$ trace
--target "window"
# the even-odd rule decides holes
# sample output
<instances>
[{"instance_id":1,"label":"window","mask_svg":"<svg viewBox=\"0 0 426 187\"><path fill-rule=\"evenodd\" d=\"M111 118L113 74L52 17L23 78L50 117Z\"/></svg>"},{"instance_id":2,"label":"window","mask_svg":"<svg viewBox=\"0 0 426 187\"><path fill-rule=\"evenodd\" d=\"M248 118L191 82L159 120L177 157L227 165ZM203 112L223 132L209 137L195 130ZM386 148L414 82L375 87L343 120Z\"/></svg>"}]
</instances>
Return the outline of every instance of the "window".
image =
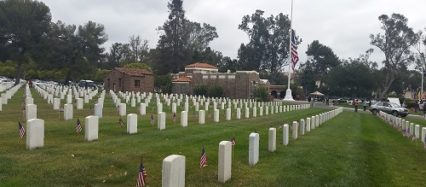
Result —
<instances>
[{"instance_id":1,"label":"window","mask_svg":"<svg viewBox=\"0 0 426 187\"><path fill-rule=\"evenodd\" d=\"M139 88L140 86L140 80L134 80L134 87Z\"/></svg>"}]
</instances>

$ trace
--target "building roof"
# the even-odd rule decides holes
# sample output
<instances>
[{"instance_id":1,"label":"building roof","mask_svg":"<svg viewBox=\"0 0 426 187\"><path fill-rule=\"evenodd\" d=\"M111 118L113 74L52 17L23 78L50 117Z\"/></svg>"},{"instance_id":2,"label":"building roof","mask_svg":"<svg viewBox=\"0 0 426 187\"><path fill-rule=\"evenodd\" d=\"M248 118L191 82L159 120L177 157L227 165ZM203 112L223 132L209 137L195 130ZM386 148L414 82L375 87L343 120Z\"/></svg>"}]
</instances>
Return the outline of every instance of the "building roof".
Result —
<instances>
[{"instance_id":1,"label":"building roof","mask_svg":"<svg viewBox=\"0 0 426 187\"><path fill-rule=\"evenodd\" d=\"M213 69L217 69L217 67L213 65L210 64L197 62L197 63L190 64L184 67L187 68L202 68Z\"/></svg>"},{"instance_id":2,"label":"building roof","mask_svg":"<svg viewBox=\"0 0 426 187\"><path fill-rule=\"evenodd\" d=\"M129 68L116 68L114 69L122 73L132 76L137 76L150 75L154 74L150 71L145 69Z\"/></svg>"},{"instance_id":3,"label":"building roof","mask_svg":"<svg viewBox=\"0 0 426 187\"><path fill-rule=\"evenodd\" d=\"M172 82L191 82L191 78L190 78L186 76L181 76L178 78L173 80Z\"/></svg>"}]
</instances>

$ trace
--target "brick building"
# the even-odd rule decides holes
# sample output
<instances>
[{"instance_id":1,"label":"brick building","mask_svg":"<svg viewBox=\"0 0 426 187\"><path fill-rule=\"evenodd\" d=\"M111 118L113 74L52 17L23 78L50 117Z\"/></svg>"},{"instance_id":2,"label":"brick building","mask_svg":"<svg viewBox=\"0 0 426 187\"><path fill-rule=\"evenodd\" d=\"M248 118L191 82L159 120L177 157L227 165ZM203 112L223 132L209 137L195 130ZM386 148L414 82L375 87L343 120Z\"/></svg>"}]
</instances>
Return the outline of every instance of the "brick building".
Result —
<instances>
[{"instance_id":1,"label":"brick building","mask_svg":"<svg viewBox=\"0 0 426 187\"><path fill-rule=\"evenodd\" d=\"M177 93L192 94L195 87L203 85L209 86L213 86L213 85L222 87L225 97L236 98L251 98L253 89L259 86L263 86L268 87L268 82L259 78L258 72L254 71L236 71L235 73L225 72L218 72L218 68L212 65L204 63L196 63L185 66L185 72L180 72L174 75L172 83L173 85L172 92Z\"/></svg>"},{"instance_id":2,"label":"brick building","mask_svg":"<svg viewBox=\"0 0 426 187\"><path fill-rule=\"evenodd\" d=\"M127 68L114 68L104 79L104 86L105 90L122 91L129 91L150 92L154 92L154 80L153 73L150 71L145 69Z\"/></svg>"}]
</instances>

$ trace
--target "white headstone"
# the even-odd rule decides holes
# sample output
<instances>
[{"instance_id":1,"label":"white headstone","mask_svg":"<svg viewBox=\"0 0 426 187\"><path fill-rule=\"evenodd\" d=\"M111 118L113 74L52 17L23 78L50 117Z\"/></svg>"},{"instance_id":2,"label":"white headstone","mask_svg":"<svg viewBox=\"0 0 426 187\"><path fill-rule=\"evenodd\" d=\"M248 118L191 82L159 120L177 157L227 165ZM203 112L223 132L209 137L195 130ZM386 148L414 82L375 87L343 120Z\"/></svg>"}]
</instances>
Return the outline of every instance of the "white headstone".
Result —
<instances>
[{"instance_id":1,"label":"white headstone","mask_svg":"<svg viewBox=\"0 0 426 187\"><path fill-rule=\"evenodd\" d=\"M236 111L236 119L241 119L241 108L237 108Z\"/></svg>"},{"instance_id":2,"label":"white headstone","mask_svg":"<svg viewBox=\"0 0 426 187\"><path fill-rule=\"evenodd\" d=\"M415 138L418 139L420 138L420 125L416 124L415 127L415 132L414 135L415 133Z\"/></svg>"},{"instance_id":3,"label":"white headstone","mask_svg":"<svg viewBox=\"0 0 426 187\"><path fill-rule=\"evenodd\" d=\"M64 107L64 120L69 120L73 119L73 104L65 104Z\"/></svg>"},{"instance_id":4,"label":"white headstone","mask_svg":"<svg viewBox=\"0 0 426 187\"><path fill-rule=\"evenodd\" d=\"M144 103L140 103L140 115L146 115L146 104Z\"/></svg>"},{"instance_id":5,"label":"white headstone","mask_svg":"<svg viewBox=\"0 0 426 187\"><path fill-rule=\"evenodd\" d=\"M119 115L122 116L126 116L126 103L119 103Z\"/></svg>"},{"instance_id":6,"label":"white headstone","mask_svg":"<svg viewBox=\"0 0 426 187\"><path fill-rule=\"evenodd\" d=\"M273 152L276 150L276 128L269 128L268 137L268 151Z\"/></svg>"},{"instance_id":7,"label":"white headstone","mask_svg":"<svg viewBox=\"0 0 426 187\"><path fill-rule=\"evenodd\" d=\"M231 179L232 159L232 143L229 141L222 141L219 143L218 164L218 181L222 183L224 183L230 179Z\"/></svg>"},{"instance_id":8,"label":"white headstone","mask_svg":"<svg viewBox=\"0 0 426 187\"><path fill-rule=\"evenodd\" d=\"M231 108L227 108L226 111L226 119L227 121L231 120L232 115Z\"/></svg>"},{"instance_id":9,"label":"white headstone","mask_svg":"<svg viewBox=\"0 0 426 187\"><path fill-rule=\"evenodd\" d=\"M67 104L71 104L72 102L72 96L73 95L69 94L67 96Z\"/></svg>"},{"instance_id":10,"label":"white headstone","mask_svg":"<svg viewBox=\"0 0 426 187\"><path fill-rule=\"evenodd\" d=\"M25 102L27 105L30 104L34 104L34 101L32 97L26 97Z\"/></svg>"},{"instance_id":11,"label":"white headstone","mask_svg":"<svg viewBox=\"0 0 426 187\"><path fill-rule=\"evenodd\" d=\"M310 132L311 128L311 118L309 117L307 118L306 119L306 132Z\"/></svg>"},{"instance_id":12,"label":"white headstone","mask_svg":"<svg viewBox=\"0 0 426 187\"><path fill-rule=\"evenodd\" d=\"M283 127L283 145L288 145L289 141L289 128L288 124L284 124Z\"/></svg>"},{"instance_id":13,"label":"white headstone","mask_svg":"<svg viewBox=\"0 0 426 187\"><path fill-rule=\"evenodd\" d=\"M61 101L60 98L54 98L53 103L53 109L56 110L60 110Z\"/></svg>"},{"instance_id":14,"label":"white headstone","mask_svg":"<svg viewBox=\"0 0 426 187\"><path fill-rule=\"evenodd\" d=\"M298 126L299 126L297 121L293 121L292 126L292 137L293 139L297 139L298 137Z\"/></svg>"},{"instance_id":15,"label":"white headstone","mask_svg":"<svg viewBox=\"0 0 426 187\"><path fill-rule=\"evenodd\" d=\"M98 116L100 118L104 117L103 116L103 105L99 103L96 103L94 106L94 115Z\"/></svg>"},{"instance_id":16,"label":"white headstone","mask_svg":"<svg viewBox=\"0 0 426 187\"><path fill-rule=\"evenodd\" d=\"M305 120L304 119L300 119L299 127L300 131L300 135L304 135L305 133Z\"/></svg>"},{"instance_id":17,"label":"white headstone","mask_svg":"<svg viewBox=\"0 0 426 187\"><path fill-rule=\"evenodd\" d=\"M160 130L164 130L166 127L166 114L165 112L162 112L158 113L158 119L157 123L159 131Z\"/></svg>"},{"instance_id":18,"label":"white headstone","mask_svg":"<svg viewBox=\"0 0 426 187\"><path fill-rule=\"evenodd\" d=\"M128 114L127 117L127 133L129 134L133 134L137 133L138 128L137 127L137 114Z\"/></svg>"},{"instance_id":19,"label":"white headstone","mask_svg":"<svg viewBox=\"0 0 426 187\"><path fill-rule=\"evenodd\" d=\"M252 116L255 117L257 117L257 108L255 105L252 110L253 110Z\"/></svg>"},{"instance_id":20,"label":"white headstone","mask_svg":"<svg viewBox=\"0 0 426 187\"><path fill-rule=\"evenodd\" d=\"M177 111L177 107L175 102L173 102L172 105L172 113L176 113Z\"/></svg>"},{"instance_id":21,"label":"white headstone","mask_svg":"<svg viewBox=\"0 0 426 187\"><path fill-rule=\"evenodd\" d=\"M162 171L162 186L165 187L184 187L185 185L185 156L179 155L170 155L163 160Z\"/></svg>"},{"instance_id":22,"label":"white headstone","mask_svg":"<svg viewBox=\"0 0 426 187\"><path fill-rule=\"evenodd\" d=\"M214 109L214 122L219 122L219 109Z\"/></svg>"},{"instance_id":23,"label":"white headstone","mask_svg":"<svg viewBox=\"0 0 426 187\"><path fill-rule=\"evenodd\" d=\"M422 127L422 134L421 132L422 136L421 134L421 141L424 143L422 144L426 144L426 127Z\"/></svg>"},{"instance_id":24,"label":"white headstone","mask_svg":"<svg viewBox=\"0 0 426 187\"><path fill-rule=\"evenodd\" d=\"M249 137L249 165L252 166L253 166L258 162L259 158L259 134L257 133L251 133Z\"/></svg>"},{"instance_id":25,"label":"white headstone","mask_svg":"<svg viewBox=\"0 0 426 187\"><path fill-rule=\"evenodd\" d=\"M82 98L78 98L76 99L77 107L76 105L77 110L79 110L83 109L83 99Z\"/></svg>"},{"instance_id":26,"label":"white headstone","mask_svg":"<svg viewBox=\"0 0 426 187\"><path fill-rule=\"evenodd\" d=\"M203 110L199 110L199 121L198 119L199 123L200 124L205 124L205 111Z\"/></svg>"},{"instance_id":27,"label":"white headstone","mask_svg":"<svg viewBox=\"0 0 426 187\"><path fill-rule=\"evenodd\" d=\"M27 121L26 128L26 145L27 149L31 150L35 148L42 147L44 146L44 120L40 119L31 119Z\"/></svg>"},{"instance_id":28,"label":"white headstone","mask_svg":"<svg viewBox=\"0 0 426 187\"><path fill-rule=\"evenodd\" d=\"M32 119L36 119L37 117L37 105L33 104L30 104L26 105L26 110L25 108L26 115L26 119L27 121Z\"/></svg>"},{"instance_id":29,"label":"white headstone","mask_svg":"<svg viewBox=\"0 0 426 187\"><path fill-rule=\"evenodd\" d=\"M182 111L181 114L181 126L183 127L187 127L188 125L188 112L186 111Z\"/></svg>"},{"instance_id":30,"label":"white headstone","mask_svg":"<svg viewBox=\"0 0 426 187\"><path fill-rule=\"evenodd\" d=\"M315 124L316 120L316 116L312 116L311 119L311 130L315 129L316 125Z\"/></svg>"},{"instance_id":31,"label":"white headstone","mask_svg":"<svg viewBox=\"0 0 426 187\"><path fill-rule=\"evenodd\" d=\"M136 99L132 97L131 100L131 107L136 107Z\"/></svg>"},{"instance_id":32,"label":"white headstone","mask_svg":"<svg viewBox=\"0 0 426 187\"><path fill-rule=\"evenodd\" d=\"M85 119L84 129L85 135L85 139L86 141L90 141L97 140L98 138L98 134L99 124L98 126L99 121L99 117L97 116L87 116Z\"/></svg>"},{"instance_id":33,"label":"white headstone","mask_svg":"<svg viewBox=\"0 0 426 187\"><path fill-rule=\"evenodd\" d=\"M163 110L162 111L163 106L162 103L157 103L157 114L162 112Z\"/></svg>"}]
</instances>

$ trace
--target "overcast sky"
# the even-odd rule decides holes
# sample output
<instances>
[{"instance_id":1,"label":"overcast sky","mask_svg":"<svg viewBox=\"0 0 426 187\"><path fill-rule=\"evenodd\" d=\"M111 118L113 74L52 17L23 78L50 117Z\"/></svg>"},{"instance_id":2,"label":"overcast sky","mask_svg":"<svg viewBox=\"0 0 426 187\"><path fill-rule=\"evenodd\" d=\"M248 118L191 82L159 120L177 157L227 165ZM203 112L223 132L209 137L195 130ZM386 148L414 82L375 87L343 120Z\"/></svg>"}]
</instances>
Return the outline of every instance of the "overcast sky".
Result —
<instances>
[{"instance_id":1,"label":"overcast sky","mask_svg":"<svg viewBox=\"0 0 426 187\"><path fill-rule=\"evenodd\" d=\"M426 6L426 0L294 0L293 27L299 36L303 38L303 42L299 48L299 52L302 61L306 61L306 46L314 40L318 40L322 43L332 48L339 58L357 57L370 48L374 48L373 60L382 61L385 56L377 49L370 45L369 34L381 32L378 16L382 14L401 13L408 18L409 24L415 31L422 30L426 27L426 16L423 11ZM149 40L150 47L155 47L159 36L156 29L164 23L168 15L167 0L42 0L51 10L53 22L60 20L66 23L79 25L91 20L103 24L109 39L105 46L109 51L109 46L115 42L127 42L130 35L137 34L143 38ZM290 8L291 0L184 0L184 8L188 20L207 23L216 27L219 37L210 44L212 48L221 52L226 56L236 58L238 49L241 43L248 43L248 36L238 28L244 15L251 14L257 9L265 11L265 15L276 15L281 12L285 14L290 14Z\"/></svg>"}]
</instances>

